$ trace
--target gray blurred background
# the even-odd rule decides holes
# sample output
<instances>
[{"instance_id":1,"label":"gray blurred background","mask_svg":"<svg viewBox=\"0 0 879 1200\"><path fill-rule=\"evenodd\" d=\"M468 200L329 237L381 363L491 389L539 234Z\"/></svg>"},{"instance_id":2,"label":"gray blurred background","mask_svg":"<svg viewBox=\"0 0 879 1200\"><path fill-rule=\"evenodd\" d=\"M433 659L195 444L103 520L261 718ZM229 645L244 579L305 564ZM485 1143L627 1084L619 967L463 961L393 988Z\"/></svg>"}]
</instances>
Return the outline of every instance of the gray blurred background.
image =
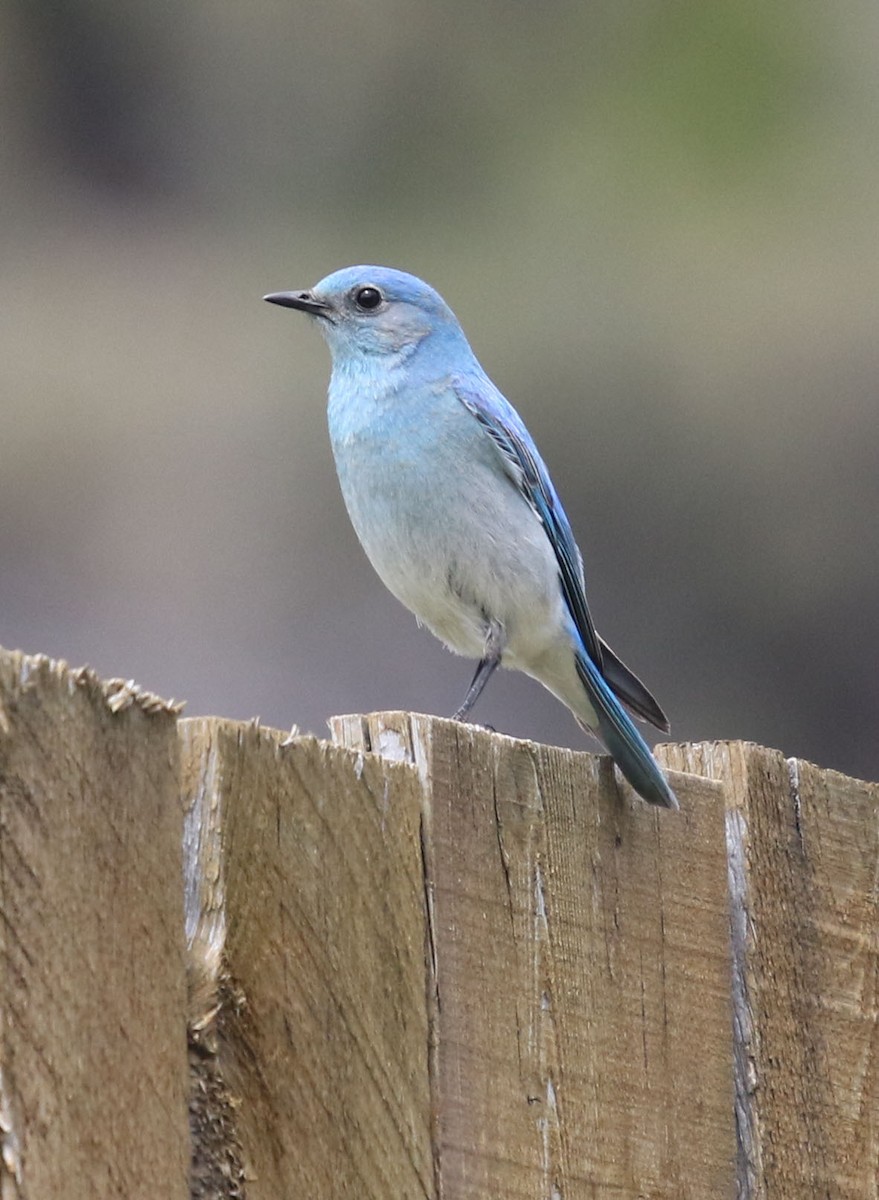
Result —
<instances>
[{"instance_id":1,"label":"gray blurred background","mask_svg":"<svg viewBox=\"0 0 879 1200\"><path fill-rule=\"evenodd\" d=\"M877 647L879 291L879 7L873 1L691 0L412 3L401 0L157 4L152 0L8 0L1 17L0 262L0 642L127 677L206 712L322 731L328 714L397 707L449 714L462 699L473 665L452 657L385 592L356 544L339 496L325 429L326 347L304 319L261 302L264 291L304 286L353 261L396 265L428 278L454 307L485 367L524 416L552 471L584 553L594 616L601 632L658 694L680 739L750 738L856 775L879 778ZM505 732L586 747L569 713L531 681L505 673L494 680L473 715Z\"/></svg>"}]
</instances>

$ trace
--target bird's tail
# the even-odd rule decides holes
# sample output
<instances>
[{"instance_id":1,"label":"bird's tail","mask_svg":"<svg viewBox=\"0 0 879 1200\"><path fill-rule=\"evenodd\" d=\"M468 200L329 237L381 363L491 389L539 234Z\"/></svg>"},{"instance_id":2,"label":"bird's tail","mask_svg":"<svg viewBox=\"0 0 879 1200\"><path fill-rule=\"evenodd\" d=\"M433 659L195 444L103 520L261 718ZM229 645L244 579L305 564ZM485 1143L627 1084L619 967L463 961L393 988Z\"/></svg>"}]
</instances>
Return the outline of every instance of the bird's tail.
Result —
<instances>
[{"instance_id":1,"label":"bird's tail","mask_svg":"<svg viewBox=\"0 0 879 1200\"><path fill-rule=\"evenodd\" d=\"M646 802L678 810L678 802L665 777L644 740L601 674L585 652L580 650L576 657L577 672L585 688L597 718L598 729L592 731L598 734L626 779Z\"/></svg>"}]
</instances>

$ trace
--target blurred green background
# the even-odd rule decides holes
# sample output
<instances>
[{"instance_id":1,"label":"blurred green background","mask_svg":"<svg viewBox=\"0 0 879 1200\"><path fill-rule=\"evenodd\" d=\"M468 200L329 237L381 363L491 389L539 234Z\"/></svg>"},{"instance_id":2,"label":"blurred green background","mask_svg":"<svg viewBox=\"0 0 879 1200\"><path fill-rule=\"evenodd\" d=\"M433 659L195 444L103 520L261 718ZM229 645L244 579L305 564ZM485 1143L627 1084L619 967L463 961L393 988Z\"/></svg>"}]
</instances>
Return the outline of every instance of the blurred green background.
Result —
<instances>
[{"instance_id":1,"label":"blurred green background","mask_svg":"<svg viewBox=\"0 0 879 1200\"><path fill-rule=\"evenodd\" d=\"M324 429L328 352L304 320L260 301L264 291L303 286L352 261L391 264L427 277L455 308L482 363L524 416L552 471L583 550L598 629L656 691L681 739L749 738L854 774L879 778L878 336L879 8L870 0L821 5L805 0L622 0L426 4L399 0L161 4L151 0L16 0L0 13L2 260L0 455L0 642L126 676L205 711L322 731L328 714L391 707L450 713L462 698L473 666L449 655L380 586L347 525ZM506 673L493 681L474 716L505 732L585 746L568 712L531 681Z\"/></svg>"}]
</instances>

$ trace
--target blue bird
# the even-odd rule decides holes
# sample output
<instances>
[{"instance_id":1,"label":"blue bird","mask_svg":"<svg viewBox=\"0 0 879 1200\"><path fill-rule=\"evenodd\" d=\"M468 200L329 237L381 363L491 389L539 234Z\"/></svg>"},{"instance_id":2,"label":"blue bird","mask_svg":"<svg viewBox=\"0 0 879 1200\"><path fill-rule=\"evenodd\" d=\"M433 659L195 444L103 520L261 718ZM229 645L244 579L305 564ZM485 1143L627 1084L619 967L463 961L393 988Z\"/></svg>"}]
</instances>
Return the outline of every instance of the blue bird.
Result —
<instances>
[{"instance_id":1,"label":"blue bird","mask_svg":"<svg viewBox=\"0 0 879 1200\"><path fill-rule=\"evenodd\" d=\"M587 605L582 559L566 515L542 459L520 417L483 371L452 311L434 289L413 275L380 266L355 266L332 273L311 289L268 294L265 300L304 312L314 319L329 345L332 361L328 412L329 430L342 493L355 530L374 568L390 591L453 652L480 660L471 685L454 719L465 718L499 663L537 679L570 709L580 724L603 741L625 778L647 802L677 809L675 794L623 706L666 732L669 722L652 695L597 634Z\"/></svg>"}]
</instances>

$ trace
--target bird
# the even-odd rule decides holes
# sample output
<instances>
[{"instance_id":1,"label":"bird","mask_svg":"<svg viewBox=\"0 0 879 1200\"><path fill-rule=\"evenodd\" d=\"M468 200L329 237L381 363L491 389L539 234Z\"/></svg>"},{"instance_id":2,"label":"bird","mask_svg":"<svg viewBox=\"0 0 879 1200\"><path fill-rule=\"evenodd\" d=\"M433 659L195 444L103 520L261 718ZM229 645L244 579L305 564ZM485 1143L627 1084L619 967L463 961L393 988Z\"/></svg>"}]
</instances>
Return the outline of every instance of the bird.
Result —
<instances>
[{"instance_id":1,"label":"bird","mask_svg":"<svg viewBox=\"0 0 879 1200\"><path fill-rule=\"evenodd\" d=\"M481 367L456 316L435 289L414 275L386 266L356 265L333 272L309 289L269 293L265 301L305 313L319 328L329 346L332 366L328 392L328 427L341 490L353 527L372 565L388 589L453 652L479 661L472 682L453 719L464 721L499 664L534 677L567 707L581 726L601 741L630 785L646 802L674 810L679 806L673 790L626 709L666 733L670 723L654 697L597 633L587 602L583 561L567 516L546 467L522 419Z\"/></svg>"}]
</instances>

